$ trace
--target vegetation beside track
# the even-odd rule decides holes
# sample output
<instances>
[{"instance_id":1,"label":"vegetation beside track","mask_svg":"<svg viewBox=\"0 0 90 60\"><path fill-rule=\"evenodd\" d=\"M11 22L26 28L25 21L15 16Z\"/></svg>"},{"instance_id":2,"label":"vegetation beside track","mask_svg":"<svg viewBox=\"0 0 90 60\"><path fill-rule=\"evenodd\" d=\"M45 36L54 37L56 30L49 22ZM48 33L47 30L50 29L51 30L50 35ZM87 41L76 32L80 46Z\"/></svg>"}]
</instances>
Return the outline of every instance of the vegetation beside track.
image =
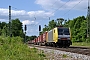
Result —
<instances>
[{"instance_id":1,"label":"vegetation beside track","mask_svg":"<svg viewBox=\"0 0 90 60\"><path fill-rule=\"evenodd\" d=\"M43 60L44 54L42 53L38 53L38 50L35 48L30 48L25 44L21 41L23 41L23 39L19 37L11 37L13 38L7 37L0 37L0 60L37 60L38 59Z\"/></svg>"},{"instance_id":2,"label":"vegetation beside track","mask_svg":"<svg viewBox=\"0 0 90 60\"><path fill-rule=\"evenodd\" d=\"M75 42L71 44L73 45L71 46L79 46L90 47L90 42Z\"/></svg>"}]
</instances>

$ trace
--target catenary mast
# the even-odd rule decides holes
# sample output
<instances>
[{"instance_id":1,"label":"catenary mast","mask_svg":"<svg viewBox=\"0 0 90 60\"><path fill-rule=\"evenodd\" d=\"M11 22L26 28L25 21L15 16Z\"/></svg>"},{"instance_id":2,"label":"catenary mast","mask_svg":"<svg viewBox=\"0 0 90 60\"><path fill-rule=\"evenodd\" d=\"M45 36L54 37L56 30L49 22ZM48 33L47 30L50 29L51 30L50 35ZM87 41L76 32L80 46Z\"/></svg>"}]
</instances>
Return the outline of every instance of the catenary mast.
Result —
<instances>
[{"instance_id":1,"label":"catenary mast","mask_svg":"<svg viewBox=\"0 0 90 60\"><path fill-rule=\"evenodd\" d=\"M12 37L11 25L11 6L9 6L9 36Z\"/></svg>"},{"instance_id":2,"label":"catenary mast","mask_svg":"<svg viewBox=\"0 0 90 60\"><path fill-rule=\"evenodd\" d=\"M88 0L88 7L87 18L87 37L90 38L90 7L89 3L90 5L90 0Z\"/></svg>"}]
</instances>

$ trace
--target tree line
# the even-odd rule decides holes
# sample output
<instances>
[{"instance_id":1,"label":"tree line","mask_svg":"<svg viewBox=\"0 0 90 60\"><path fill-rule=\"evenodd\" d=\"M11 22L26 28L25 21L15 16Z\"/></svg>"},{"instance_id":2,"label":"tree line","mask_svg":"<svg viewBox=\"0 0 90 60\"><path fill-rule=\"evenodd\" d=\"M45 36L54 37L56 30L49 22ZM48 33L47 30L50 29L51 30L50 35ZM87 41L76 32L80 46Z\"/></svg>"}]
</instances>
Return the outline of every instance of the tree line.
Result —
<instances>
[{"instance_id":1,"label":"tree line","mask_svg":"<svg viewBox=\"0 0 90 60\"><path fill-rule=\"evenodd\" d=\"M65 20L62 18L60 19L63 19L63 23L62 26L66 27L70 27L72 37L72 41L75 42L90 42L89 38L88 40L87 37L87 17L83 16L78 16L80 17L77 17L71 20L69 19L70 20ZM49 21L48 25L45 25L45 26L40 33L41 34L42 34L46 31L48 31L56 27L57 26L59 26L58 22L54 20L50 20L52 21Z\"/></svg>"},{"instance_id":2,"label":"tree line","mask_svg":"<svg viewBox=\"0 0 90 60\"><path fill-rule=\"evenodd\" d=\"M21 26L23 26L19 19L13 19L11 22L11 33L13 37L20 36L20 37L24 37L24 35L25 35L23 31L23 27ZM3 36L9 36L10 32L10 23L2 22L0 22L0 35Z\"/></svg>"},{"instance_id":3,"label":"tree line","mask_svg":"<svg viewBox=\"0 0 90 60\"><path fill-rule=\"evenodd\" d=\"M62 18L59 19L62 20L63 24L62 22L62 26L66 27L70 27L72 37L72 41L75 42L90 42L89 38L88 40L87 37L87 17L83 16L78 16L80 17L77 17L71 20L69 19L70 20L66 20ZM12 21L11 28L12 36L16 37L17 36L24 37L25 36L22 26L23 26L19 19L13 19ZM46 31L49 31L54 28L60 25L60 22L58 22L55 20L50 20L48 24L43 26L45 27L41 29L43 30L39 33L42 34ZM9 25L11 24L4 22L0 22L0 35L7 36L9 36L9 32L10 34L9 29ZM32 40L38 36L33 35L35 36L26 36L27 41L28 40Z\"/></svg>"}]
</instances>

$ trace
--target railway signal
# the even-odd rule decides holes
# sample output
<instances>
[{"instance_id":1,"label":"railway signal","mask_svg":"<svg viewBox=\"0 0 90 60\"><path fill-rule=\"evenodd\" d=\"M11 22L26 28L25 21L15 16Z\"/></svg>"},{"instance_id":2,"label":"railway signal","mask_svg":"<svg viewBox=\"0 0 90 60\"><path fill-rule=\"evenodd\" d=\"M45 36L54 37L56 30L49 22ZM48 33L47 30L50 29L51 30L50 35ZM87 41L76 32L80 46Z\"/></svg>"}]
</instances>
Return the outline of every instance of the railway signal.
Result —
<instances>
[{"instance_id":1,"label":"railway signal","mask_svg":"<svg viewBox=\"0 0 90 60\"><path fill-rule=\"evenodd\" d=\"M40 36L41 29L41 25L39 25L39 34Z\"/></svg>"},{"instance_id":2,"label":"railway signal","mask_svg":"<svg viewBox=\"0 0 90 60\"><path fill-rule=\"evenodd\" d=\"M25 32L27 30L27 26L25 24Z\"/></svg>"},{"instance_id":3,"label":"railway signal","mask_svg":"<svg viewBox=\"0 0 90 60\"><path fill-rule=\"evenodd\" d=\"M39 31L41 31L41 25L39 25Z\"/></svg>"},{"instance_id":4,"label":"railway signal","mask_svg":"<svg viewBox=\"0 0 90 60\"><path fill-rule=\"evenodd\" d=\"M25 41L24 41L26 44L26 32L27 28L26 24L24 28L25 32Z\"/></svg>"}]
</instances>

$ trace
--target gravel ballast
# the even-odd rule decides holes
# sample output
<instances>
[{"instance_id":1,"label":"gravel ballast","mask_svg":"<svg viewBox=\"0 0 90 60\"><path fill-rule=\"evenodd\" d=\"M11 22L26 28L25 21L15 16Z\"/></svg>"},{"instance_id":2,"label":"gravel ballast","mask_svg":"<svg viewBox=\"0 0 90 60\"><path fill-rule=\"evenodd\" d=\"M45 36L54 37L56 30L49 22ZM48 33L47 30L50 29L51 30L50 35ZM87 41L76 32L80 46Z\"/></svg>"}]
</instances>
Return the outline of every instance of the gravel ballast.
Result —
<instances>
[{"instance_id":1,"label":"gravel ballast","mask_svg":"<svg viewBox=\"0 0 90 60\"><path fill-rule=\"evenodd\" d=\"M38 51L44 51L44 53L46 56L44 60L90 60L90 56L80 54L68 52L58 50L52 49L48 49L46 48L34 47L40 50ZM30 46L28 46L31 48L34 48Z\"/></svg>"}]
</instances>

